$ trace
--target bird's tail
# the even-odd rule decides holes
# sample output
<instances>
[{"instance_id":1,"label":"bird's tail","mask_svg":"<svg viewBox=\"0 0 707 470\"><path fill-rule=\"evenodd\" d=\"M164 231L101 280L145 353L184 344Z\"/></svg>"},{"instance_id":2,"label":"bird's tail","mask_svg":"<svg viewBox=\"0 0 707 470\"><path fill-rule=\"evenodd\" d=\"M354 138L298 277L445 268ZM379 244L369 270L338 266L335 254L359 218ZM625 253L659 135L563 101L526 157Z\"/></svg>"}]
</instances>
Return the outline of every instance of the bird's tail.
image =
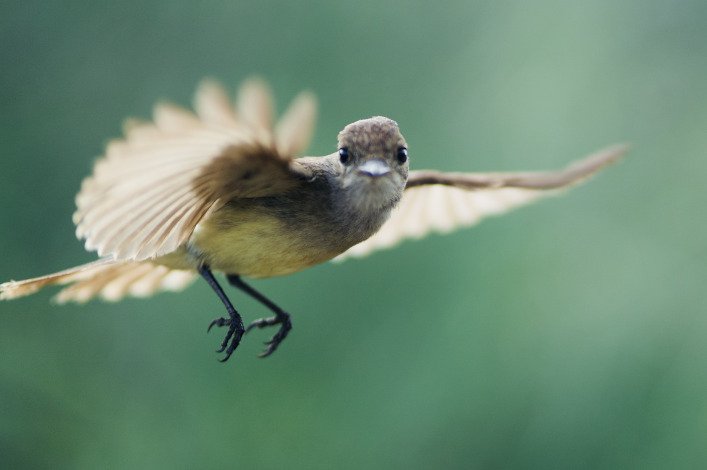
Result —
<instances>
[{"instance_id":1,"label":"bird's tail","mask_svg":"<svg viewBox=\"0 0 707 470\"><path fill-rule=\"evenodd\" d=\"M127 296L144 297L161 290L180 290L187 286L195 277L194 271L173 270L164 266L148 262L117 261L106 258L48 275L20 281L12 281L0 284L0 300L7 300L30 295L47 286L54 285L69 285L58 293L55 299L58 303L73 301L82 303L98 296L109 301L117 301Z\"/></svg>"}]
</instances>

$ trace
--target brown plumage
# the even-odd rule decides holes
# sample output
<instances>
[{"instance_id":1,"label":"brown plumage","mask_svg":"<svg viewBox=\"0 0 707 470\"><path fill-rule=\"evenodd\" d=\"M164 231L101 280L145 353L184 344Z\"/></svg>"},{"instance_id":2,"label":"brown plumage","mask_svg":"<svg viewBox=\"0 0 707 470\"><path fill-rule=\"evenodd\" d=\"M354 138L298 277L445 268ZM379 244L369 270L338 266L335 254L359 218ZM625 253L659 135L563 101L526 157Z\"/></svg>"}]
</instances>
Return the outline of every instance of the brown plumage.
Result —
<instances>
[{"instance_id":1,"label":"brown plumage","mask_svg":"<svg viewBox=\"0 0 707 470\"><path fill-rule=\"evenodd\" d=\"M268 277L292 273L327 260L366 255L375 250L390 247L407 238L418 238L432 231L445 232L478 222L484 216L498 214L579 183L623 155L626 146L611 147L558 171L531 173L443 173L435 171L408 171L407 144L394 121L380 116L351 123L339 135L338 152L327 156L295 158L308 144L313 132L316 109L314 95L301 93L275 124L271 95L263 82L252 80L242 85L235 107L222 87L213 81L204 81L197 91L194 106L196 114L172 104L161 103L155 106L152 122L127 121L124 138L112 141L77 195L74 219L77 235L101 260L54 274L0 285L0 299L11 299L33 293L48 285L69 285L58 293L57 300L83 302L97 296L114 301L127 295L146 296L160 290L181 290L199 273L209 282L226 306L230 317L216 320L211 325L230 326L222 347L229 356L245 331L239 317L211 273L211 269L227 273L230 282L273 309L276 317L255 321L250 327L282 325L265 353L269 355L289 332L289 315L243 282L239 276Z\"/></svg>"}]
</instances>

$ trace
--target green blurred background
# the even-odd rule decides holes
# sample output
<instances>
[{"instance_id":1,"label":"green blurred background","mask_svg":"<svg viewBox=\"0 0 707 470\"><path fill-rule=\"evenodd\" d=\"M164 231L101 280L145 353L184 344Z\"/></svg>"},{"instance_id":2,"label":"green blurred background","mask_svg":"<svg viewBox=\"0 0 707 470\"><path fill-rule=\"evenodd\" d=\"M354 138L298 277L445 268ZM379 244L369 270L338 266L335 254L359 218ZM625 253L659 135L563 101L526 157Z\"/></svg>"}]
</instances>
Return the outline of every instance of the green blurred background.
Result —
<instances>
[{"instance_id":1,"label":"green blurred background","mask_svg":"<svg viewBox=\"0 0 707 470\"><path fill-rule=\"evenodd\" d=\"M707 466L707 332L705 182L707 165L707 2L698 1L383 2L370 0L351 2L265 0L244 2L86 1L10 1L0 4L0 212L1 280L39 275L94 259L74 237L71 221L74 194L107 140L119 134L125 116L148 117L152 103L164 97L187 105L200 78L212 75L233 87L255 73L271 81L281 107L302 88L317 92L322 109L312 155L334 151L336 133L348 122L379 113L397 119L410 145L412 167L464 171L550 169L616 141L635 145L629 158L573 192L448 236L434 236L358 261L323 265L296 275L254 283L294 314L294 332L271 359L255 358L270 331L250 334L229 363L220 364L214 351L222 336L204 330L223 307L201 281L184 292L113 304L51 306L51 292L0 305L0 468L18 468L697 468ZM264 315L264 308L234 292L232 296L248 320Z\"/></svg>"}]
</instances>

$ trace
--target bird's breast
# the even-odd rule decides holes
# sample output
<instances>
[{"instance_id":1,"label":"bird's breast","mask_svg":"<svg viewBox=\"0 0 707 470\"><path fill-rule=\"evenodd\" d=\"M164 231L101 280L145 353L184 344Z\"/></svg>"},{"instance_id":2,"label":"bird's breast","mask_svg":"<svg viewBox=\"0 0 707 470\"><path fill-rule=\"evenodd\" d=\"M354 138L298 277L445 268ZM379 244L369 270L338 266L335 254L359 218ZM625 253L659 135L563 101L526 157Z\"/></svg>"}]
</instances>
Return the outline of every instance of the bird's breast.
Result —
<instances>
[{"instance_id":1,"label":"bird's breast","mask_svg":"<svg viewBox=\"0 0 707 470\"><path fill-rule=\"evenodd\" d=\"M287 200L274 202L254 199L232 202L216 211L198 225L189 241L189 251L193 252L214 269L228 273L260 278L289 274L329 260L349 248L354 243L348 243L335 235L336 229L325 213L325 208L313 207L303 210L302 206Z\"/></svg>"}]
</instances>

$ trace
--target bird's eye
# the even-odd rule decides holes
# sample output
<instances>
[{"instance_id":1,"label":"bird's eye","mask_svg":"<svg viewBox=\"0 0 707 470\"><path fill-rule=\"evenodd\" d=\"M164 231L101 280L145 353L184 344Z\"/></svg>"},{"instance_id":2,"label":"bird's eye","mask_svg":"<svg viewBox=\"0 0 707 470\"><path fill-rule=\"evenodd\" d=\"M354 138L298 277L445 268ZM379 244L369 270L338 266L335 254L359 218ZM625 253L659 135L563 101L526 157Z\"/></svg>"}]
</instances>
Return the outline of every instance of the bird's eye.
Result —
<instances>
[{"instance_id":1,"label":"bird's eye","mask_svg":"<svg viewBox=\"0 0 707 470\"><path fill-rule=\"evenodd\" d=\"M397 152L397 158L400 164L402 164L406 162L408 158L408 153L407 148L403 147L400 147Z\"/></svg>"},{"instance_id":2,"label":"bird's eye","mask_svg":"<svg viewBox=\"0 0 707 470\"><path fill-rule=\"evenodd\" d=\"M342 164L347 164L349 160L349 153L348 148L344 147L343 147L339 149L339 154L340 160Z\"/></svg>"}]
</instances>

